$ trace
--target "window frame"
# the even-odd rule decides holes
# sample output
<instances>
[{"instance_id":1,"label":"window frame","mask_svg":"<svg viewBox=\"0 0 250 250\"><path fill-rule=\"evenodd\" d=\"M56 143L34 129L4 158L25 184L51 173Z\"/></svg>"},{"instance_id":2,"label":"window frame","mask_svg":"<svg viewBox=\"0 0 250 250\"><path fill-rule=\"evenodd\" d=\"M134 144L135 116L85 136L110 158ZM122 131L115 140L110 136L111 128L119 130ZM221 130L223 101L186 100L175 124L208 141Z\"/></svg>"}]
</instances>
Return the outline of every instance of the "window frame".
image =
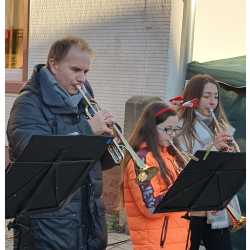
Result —
<instances>
[{"instance_id":1,"label":"window frame","mask_svg":"<svg viewBox=\"0 0 250 250\"><path fill-rule=\"evenodd\" d=\"M24 23L23 42L23 60L22 74L21 80L15 80L11 79L11 80L6 77L6 72L5 75L5 93L18 93L27 80L28 76L28 47L29 27L29 18L30 2L29 0L25 0L24 3L24 8L23 13ZM13 69L13 74L15 71L15 69ZM8 70L12 71L11 69Z\"/></svg>"}]
</instances>

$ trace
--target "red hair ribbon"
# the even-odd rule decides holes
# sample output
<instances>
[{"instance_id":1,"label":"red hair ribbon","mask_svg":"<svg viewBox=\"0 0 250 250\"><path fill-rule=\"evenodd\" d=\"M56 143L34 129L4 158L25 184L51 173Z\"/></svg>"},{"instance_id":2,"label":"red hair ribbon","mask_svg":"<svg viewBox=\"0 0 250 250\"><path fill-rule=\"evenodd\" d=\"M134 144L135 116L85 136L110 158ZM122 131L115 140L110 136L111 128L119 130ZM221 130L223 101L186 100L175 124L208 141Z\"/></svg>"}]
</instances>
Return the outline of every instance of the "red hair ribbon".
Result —
<instances>
[{"instance_id":1,"label":"red hair ribbon","mask_svg":"<svg viewBox=\"0 0 250 250\"><path fill-rule=\"evenodd\" d=\"M155 116L156 118L160 116L161 114L169 112L174 112L174 110L170 108L164 108L162 109L155 114Z\"/></svg>"},{"instance_id":2,"label":"red hair ribbon","mask_svg":"<svg viewBox=\"0 0 250 250\"><path fill-rule=\"evenodd\" d=\"M177 96L175 97L174 97L169 100L170 102L175 101L183 101L184 97L183 99L183 96Z\"/></svg>"}]
</instances>

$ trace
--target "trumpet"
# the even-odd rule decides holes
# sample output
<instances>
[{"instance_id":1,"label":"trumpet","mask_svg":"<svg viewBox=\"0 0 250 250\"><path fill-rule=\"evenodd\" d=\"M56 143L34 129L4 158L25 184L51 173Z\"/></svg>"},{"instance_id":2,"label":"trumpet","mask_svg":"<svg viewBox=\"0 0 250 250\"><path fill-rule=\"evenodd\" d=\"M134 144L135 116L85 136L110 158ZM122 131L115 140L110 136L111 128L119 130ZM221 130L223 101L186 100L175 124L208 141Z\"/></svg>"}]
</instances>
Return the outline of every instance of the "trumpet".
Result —
<instances>
[{"instance_id":1,"label":"trumpet","mask_svg":"<svg viewBox=\"0 0 250 250\"><path fill-rule=\"evenodd\" d=\"M114 139L112 143L108 147L108 151L111 156L116 163L119 164L122 159L124 159L124 152L121 148L125 149L128 152L135 163L136 171L136 177L137 181L141 183L147 181L151 180L157 173L158 172L158 168L153 166L151 167L145 164L144 164L143 160L139 158L139 157L130 145L126 139L120 131L119 126L115 123L113 123L113 129L117 136L123 144L124 145L119 145ZM89 119L95 115L97 111L101 111L100 107L95 100L94 102L87 97L88 92L84 85L81 86L77 85L77 87L87 104L85 111L86 114ZM92 113L89 112L89 108L91 109Z\"/></svg>"},{"instance_id":2,"label":"trumpet","mask_svg":"<svg viewBox=\"0 0 250 250\"><path fill-rule=\"evenodd\" d=\"M176 147L176 146L171 139L170 141L169 139L169 142L176 152L181 158L183 161L185 165L186 166L190 160L199 161L199 159L190 153L182 151ZM178 172L180 172L179 170Z\"/></svg>"},{"instance_id":3,"label":"trumpet","mask_svg":"<svg viewBox=\"0 0 250 250\"><path fill-rule=\"evenodd\" d=\"M215 131L218 132L222 131L224 129L222 125L219 122L212 109L210 109L210 113L211 113L213 120L214 118L215 126ZM235 152L240 152L240 149L238 145L233 137L233 135L231 139L229 142L234 148L235 150Z\"/></svg>"},{"instance_id":4,"label":"trumpet","mask_svg":"<svg viewBox=\"0 0 250 250\"><path fill-rule=\"evenodd\" d=\"M232 224L231 232L235 232L239 230L245 226L246 224L246 217L241 215L234 210L232 206L231 207L229 203L226 208L229 216L231 220Z\"/></svg>"},{"instance_id":5,"label":"trumpet","mask_svg":"<svg viewBox=\"0 0 250 250\"><path fill-rule=\"evenodd\" d=\"M120 163L124 158L124 148L121 144L120 146L116 140L113 140L111 144L107 147L109 153L116 164L120 164ZM82 90L80 86L78 89L84 98L87 103L87 105L85 109L85 113L88 119L89 119L97 112L101 110L99 106L94 100L90 100L87 96ZM83 85L82 87L86 93L88 93L85 87ZM92 114L89 110L90 107L92 111ZM117 129L118 130L119 130L118 126ZM117 126L116 124L115 126ZM114 128L114 125L113 126Z\"/></svg>"},{"instance_id":6,"label":"trumpet","mask_svg":"<svg viewBox=\"0 0 250 250\"><path fill-rule=\"evenodd\" d=\"M217 133L226 129L227 125L227 124L224 123L224 125L220 123L219 122L212 109L209 109L210 112L213 119L215 123L215 132ZM227 142L228 144L233 146L235 152L240 152L240 149L237 143L233 137L233 135L230 140L230 141ZM205 156L204 154L203 160L207 160L206 159L208 156L214 144L213 142L211 143L207 146Z\"/></svg>"},{"instance_id":7,"label":"trumpet","mask_svg":"<svg viewBox=\"0 0 250 250\"><path fill-rule=\"evenodd\" d=\"M226 208L227 211L232 223L232 232L238 231L240 229L246 225L246 217L241 215L240 214L236 212L234 208L228 204ZM210 109L210 111L211 115L214 120L215 124L215 131L218 132L223 131L221 130L225 129L219 122L212 109ZM234 147L235 152L240 152L240 149L234 138L232 137L229 143ZM210 145L206 153L206 158L211 149L211 145Z\"/></svg>"}]
</instances>

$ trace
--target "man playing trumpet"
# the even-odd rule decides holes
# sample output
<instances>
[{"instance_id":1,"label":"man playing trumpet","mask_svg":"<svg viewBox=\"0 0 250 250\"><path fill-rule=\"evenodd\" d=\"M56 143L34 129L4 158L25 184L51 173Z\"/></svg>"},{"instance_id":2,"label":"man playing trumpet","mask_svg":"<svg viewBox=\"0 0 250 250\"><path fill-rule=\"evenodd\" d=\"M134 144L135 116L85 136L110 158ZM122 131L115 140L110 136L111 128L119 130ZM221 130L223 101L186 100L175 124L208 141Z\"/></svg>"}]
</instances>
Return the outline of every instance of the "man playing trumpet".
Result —
<instances>
[{"instance_id":1,"label":"man playing trumpet","mask_svg":"<svg viewBox=\"0 0 250 250\"><path fill-rule=\"evenodd\" d=\"M31 78L21 92L20 96L16 100L11 111L7 129L7 133L10 150L10 160L15 161L21 154L31 138L32 135L68 135L72 134L93 135L112 134L112 129L108 126L113 123L113 117L110 112L102 111L95 112L95 115L87 120L84 114L84 106L81 93L79 93L77 86L84 84L90 94L93 95L92 89L86 80L86 75L89 70L92 51L88 44L82 39L73 37L69 37L55 42L51 47L48 56L47 65L37 65ZM106 248L107 238L105 220L104 209L101 197L102 193L102 163L108 159L109 155L107 153L107 158L102 158L103 161L96 164L91 168L86 182L82 184L82 188L76 193L71 198L64 207L57 211L37 214L29 218L22 219L16 218L15 236L14 240L15 244L14 249L25 249L29 250L38 249L52 249L56 250L71 249L81 249L102 250ZM110 161L109 167L114 166L114 162ZM28 242L24 239L33 239Z\"/></svg>"}]
</instances>

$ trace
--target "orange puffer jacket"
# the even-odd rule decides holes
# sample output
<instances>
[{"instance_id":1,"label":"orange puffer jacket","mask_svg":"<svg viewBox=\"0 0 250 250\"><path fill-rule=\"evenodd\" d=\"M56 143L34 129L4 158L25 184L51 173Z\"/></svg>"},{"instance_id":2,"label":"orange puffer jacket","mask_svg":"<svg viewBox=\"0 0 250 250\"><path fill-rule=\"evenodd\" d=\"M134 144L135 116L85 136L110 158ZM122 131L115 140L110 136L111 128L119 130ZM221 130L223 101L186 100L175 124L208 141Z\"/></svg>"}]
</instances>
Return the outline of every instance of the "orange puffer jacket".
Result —
<instances>
[{"instance_id":1,"label":"orange puffer jacket","mask_svg":"<svg viewBox=\"0 0 250 250\"><path fill-rule=\"evenodd\" d=\"M182 212L175 212L158 214L154 214L151 212L166 192L167 190L167 186L161 176L159 170L157 175L151 179L149 183L139 185L136 180L136 176L134 166L134 162L130 160L124 172L124 204L127 217L129 230L134 250L160 250L164 249L171 250L185 250L188 230L188 221L180 217L185 214ZM166 149L161 149L161 155L167 167L173 174L176 180L177 176L175 169L176 163L174 157L169 154ZM138 155L143 158L145 163L150 166L159 166L157 162L153 157L152 153L147 151L145 145L139 150ZM164 237L164 231L166 231L166 240L162 240Z\"/></svg>"}]
</instances>

